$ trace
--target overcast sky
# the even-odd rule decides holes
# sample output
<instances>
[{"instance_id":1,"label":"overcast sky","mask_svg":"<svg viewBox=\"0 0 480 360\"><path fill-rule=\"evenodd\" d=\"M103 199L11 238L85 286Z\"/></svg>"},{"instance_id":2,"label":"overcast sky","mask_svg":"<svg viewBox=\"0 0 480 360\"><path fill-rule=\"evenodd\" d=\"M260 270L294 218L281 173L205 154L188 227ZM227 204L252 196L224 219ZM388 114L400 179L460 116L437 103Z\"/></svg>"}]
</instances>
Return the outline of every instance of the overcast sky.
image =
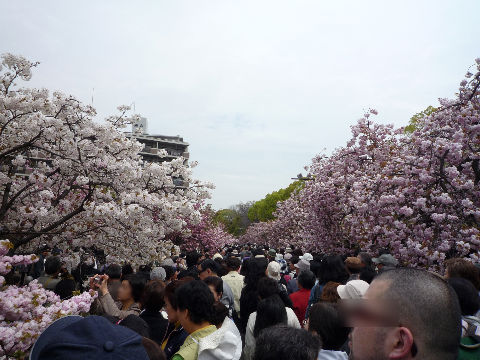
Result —
<instances>
[{"instance_id":1,"label":"overcast sky","mask_svg":"<svg viewBox=\"0 0 480 360\"><path fill-rule=\"evenodd\" d=\"M260 199L268 193L286 186L323 148L328 153L347 142L350 136L350 127L370 107L379 110L378 122L404 126L413 114L438 103L438 97L452 97L469 67L480 54L480 1L366 1L237 0L103 1L0 1L0 53L9 52L22 55L42 63L35 71L31 86L64 91L90 104L92 96L100 119L115 112L117 105L135 103L137 112L148 118L149 133L183 136L190 144L191 159L199 162L194 175L217 185L211 201L217 210L241 202Z\"/></svg>"}]
</instances>

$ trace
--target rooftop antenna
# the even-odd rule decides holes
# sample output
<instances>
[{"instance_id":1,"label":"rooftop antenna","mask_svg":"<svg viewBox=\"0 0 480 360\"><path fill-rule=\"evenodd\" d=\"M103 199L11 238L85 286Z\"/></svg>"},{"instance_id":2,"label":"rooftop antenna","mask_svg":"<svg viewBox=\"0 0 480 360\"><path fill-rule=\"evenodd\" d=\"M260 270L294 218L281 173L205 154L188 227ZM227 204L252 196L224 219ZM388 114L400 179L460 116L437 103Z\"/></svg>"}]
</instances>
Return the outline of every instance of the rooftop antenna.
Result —
<instances>
[{"instance_id":1,"label":"rooftop antenna","mask_svg":"<svg viewBox=\"0 0 480 360\"><path fill-rule=\"evenodd\" d=\"M91 104L93 107L94 97L94 88L92 88L92 91Z\"/></svg>"}]
</instances>

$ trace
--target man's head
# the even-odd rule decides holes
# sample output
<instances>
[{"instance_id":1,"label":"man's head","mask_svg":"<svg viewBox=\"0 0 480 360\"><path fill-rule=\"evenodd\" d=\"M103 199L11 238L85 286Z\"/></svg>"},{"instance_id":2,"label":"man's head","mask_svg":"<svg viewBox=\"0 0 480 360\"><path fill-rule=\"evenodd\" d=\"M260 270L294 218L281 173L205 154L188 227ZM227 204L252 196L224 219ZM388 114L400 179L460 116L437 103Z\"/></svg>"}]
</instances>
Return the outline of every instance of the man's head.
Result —
<instances>
[{"instance_id":1,"label":"man's head","mask_svg":"<svg viewBox=\"0 0 480 360\"><path fill-rule=\"evenodd\" d=\"M122 275L122 269L120 265L116 264L111 264L106 268L105 273L109 278L109 280L120 280L120 279Z\"/></svg>"},{"instance_id":2,"label":"man's head","mask_svg":"<svg viewBox=\"0 0 480 360\"><path fill-rule=\"evenodd\" d=\"M231 256L227 259L226 264L229 271L238 271L241 265L241 261L239 258L232 256Z\"/></svg>"},{"instance_id":3,"label":"man's head","mask_svg":"<svg viewBox=\"0 0 480 360\"><path fill-rule=\"evenodd\" d=\"M350 320L353 330L351 334L351 358L356 360L369 359L410 359L414 358L423 359L456 359L461 333L461 314L457 298L454 292L443 279L423 270L403 268L384 272L374 280L365 295L366 301L351 309Z\"/></svg>"},{"instance_id":4,"label":"man's head","mask_svg":"<svg viewBox=\"0 0 480 360\"><path fill-rule=\"evenodd\" d=\"M210 259L206 259L200 264L198 268L199 278L201 280L203 280L210 276L217 276L218 273L220 269L219 268L219 264L215 261Z\"/></svg>"},{"instance_id":5,"label":"man's head","mask_svg":"<svg viewBox=\"0 0 480 360\"><path fill-rule=\"evenodd\" d=\"M198 265L199 259L201 258L201 254L195 251L193 251L186 254L186 264L188 268Z\"/></svg>"},{"instance_id":6,"label":"man's head","mask_svg":"<svg viewBox=\"0 0 480 360\"><path fill-rule=\"evenodd\" d=\"M298 282L299 288L310 290L314 287L316 279L315 275L312 271L308 270L304 270L299 274L298 278Z\"/></svg>"},{"instance_id":7,"label":"man's head","mask_svg":"<svg viewBox=\"0 0 480 360\"><path fill-rule=\"evenodd\" d=\"M321 346L321 339L313 334L302 329L298 329L284 325L280 325L266 328L262 330L256 340L255 349L254 360L275 360L279 359L302 360L316 360Z\"/></svg>"},{"instance_id":8,"label":"man's head","mask_svg":"<svg viewBox=\"0 0 480 360\"><path fill-rule=\"evenodd\" d=\"M175 294L178 310L177 308L178 317L180 322L187 332L191 333L191 329L196 325L200 325L204 323L208 323L212 317L213 313L214 297L208 285L199 280L194 280L183 285L176 290Z\"/></svg>"},{"instance_id":9,"label":"man's head","mask_svg":"<svg viewBox=\"0 0 480 360\"><path fill-rule=\"evenodd\" d=\"M47 275L54 276L58 274L60 272L62 264L60 258L55 256L51 256L46 259L45 264L45 272Z\"/></svg>"}]
</instances>

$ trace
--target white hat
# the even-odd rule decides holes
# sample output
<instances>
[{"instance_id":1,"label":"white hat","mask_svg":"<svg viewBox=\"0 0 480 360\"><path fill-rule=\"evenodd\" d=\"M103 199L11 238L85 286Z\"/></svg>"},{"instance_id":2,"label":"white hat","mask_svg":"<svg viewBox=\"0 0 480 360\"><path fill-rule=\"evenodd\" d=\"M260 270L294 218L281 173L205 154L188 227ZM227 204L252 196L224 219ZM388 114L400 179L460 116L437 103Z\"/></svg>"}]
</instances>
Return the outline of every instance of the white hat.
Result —
<instances>
[{"instance_id":1,"label":"white hat","mask_svg":"<svg viewBox=\"0 0 480 360\"><path fill-rule=\"evenodd\" d=\"M212 259L214 260L218 258L223 259L222 255L218 253L217 253L213 255Z\"/></svg>"},{"instance_id":2,"label":"white hat","mask_svg":"<svg viewBox=\"0 0 480 360\"><path fill-rule=\"evenodd\" d=\"M368 283L362 280L351 280L345 285L340 285L337 287L337 291L341 299L362 299L369 287Z\"/></svg>"},{"instance_id":3,"label":"white hat","mask_svg":"<svg viewBox=\"0 0 480 360\"><path fill-rule=\"evenodd\" d=\"M300 260L304 260L309 262L313 260L313 256L309 253L305 253L304 255L300 257Z\"/></svg>"},{"instance_id":4,"label":"white hat","mask_svg":"<svg viewBox=\"0 0 480 360\"><path fill-rule=\"evenodd\" d=\"M275 259L276 261L281 260L285 259L284 258L284 256L282 254L278 253L277 252Z\"/></svg>"},{"instance_id":5,"label":"white hat","mask_svg":"<svg viewBox=\"0 0 480 360\"><path fill-rule=\"evenodd\" d=\"M267 275L268 277L278 281L281 279L281 274L280 276L281 270L281 266L278 262L274 261L273 261L269 263L267 269Z\"/></svg>"},{"instance_id":6,"label":"white hat","mask_svg":"<svg viewBox=\"0 0 480 360\"><path fill-rule=\"evenodd\" d=\"M287 261L291 260L293 256L291 253L287 253L284 255L284 259Z\"/></svg>"}]
</instances>

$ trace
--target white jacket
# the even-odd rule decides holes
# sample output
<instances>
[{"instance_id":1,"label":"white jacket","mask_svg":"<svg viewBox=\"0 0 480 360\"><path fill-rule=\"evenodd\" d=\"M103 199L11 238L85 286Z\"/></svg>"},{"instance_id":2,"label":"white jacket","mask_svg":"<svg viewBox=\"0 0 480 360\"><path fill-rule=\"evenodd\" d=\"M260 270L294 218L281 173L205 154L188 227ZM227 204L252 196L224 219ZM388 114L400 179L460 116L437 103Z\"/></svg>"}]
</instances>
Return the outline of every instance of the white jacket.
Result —
<instances>
[{"instance_id":1,"label":"white jacket","mask_svg":"<svg viewBox=\"0 0 480 360\"><path fill-rule=\"evenodd\" d=\"M236 326L230 318L226 317L222 325L219 329L207 336L199 340L198 360L239 360L242 352L242 343L241 336Z\"/></svg>"}]
</instances>

